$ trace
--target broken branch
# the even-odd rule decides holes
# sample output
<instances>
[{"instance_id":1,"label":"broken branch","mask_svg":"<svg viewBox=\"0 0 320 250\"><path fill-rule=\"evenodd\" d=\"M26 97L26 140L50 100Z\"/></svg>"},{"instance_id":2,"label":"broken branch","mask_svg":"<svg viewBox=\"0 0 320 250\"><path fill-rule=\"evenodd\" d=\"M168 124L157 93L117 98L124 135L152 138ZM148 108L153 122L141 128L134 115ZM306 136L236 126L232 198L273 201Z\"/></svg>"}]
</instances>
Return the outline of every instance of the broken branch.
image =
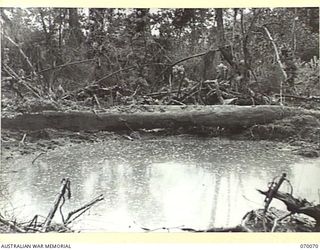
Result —
<instances>
[{"instance_id":1,"label":"broken branch","mask_svg":"<svg viewBox=\"0 0 320 250\"><path fill-rule=\"evenodd\" d=\"M32 71L33 75L36 76L37 76L37 74L34 68L29 59L19 45L15 42L8 36L3 32L1 30L1 34L11 43L16 47L17 47L20 53L26 61L28 65Z\"/></svg>"},{"instance_id":2,"label":"broken branch","mask_svg":"<svg viewBox=\"0 0 320 250\"><path fill-rule=\"evenodd\" d=\"M287 207L288 211L292 212L293 213L301 213L309 216L315 219L316 221L316 227L320 226L320 204L316 205L314 205L308 201L304 199L302 200L295 198L290 194L278 191L273 193L273 197L284 202ZM268 191L263 191L259 190L257 191L264 195L268 195Z\"/></svg>"},{"instance_id":3,"label":"broken branch","mask_svg":"<svg viewBox=\"0 0 320 250\"><path fill-rule=\"evenodd\" d=\"M104 198L102 194L92 200L81 207L68 213L68 215L64 223L66 225L70 223L77 218L86 211L90 208L96 203L100 201L104 200ZM75 216L75 218L71 220L71 217L75 215L77 214L79 215ZM77 213L81 213L79 214Z\"/></svg>"},{"instance_id":4,"label":"broken branch","mask_svg":"<svg viewBox=\"0 0 320 250\"><path fill-rule=\"evenodd\" d=\"M54 204L49 213L45 221L41 231L44 232L46 232L47 228L49 227L54 216L62 198L64 195L68 187L69 184L70 186L70 181L67 177L67 179L62 179L61 185L59 193L54 202Z\"/></svg>"},{"instance_id":5,"label":"broken branch","mask_svg":"<svg viewBox=\"0 0 320 250\"><path fill-rule=\"evenodd\" d=\"M0 222L7 226L8 226L15 231L21 233L26 233L26 230L23 229L18 226L13 222L9 221L3 219L1 215L0 217Z\"/></svg>"}]
</instances>

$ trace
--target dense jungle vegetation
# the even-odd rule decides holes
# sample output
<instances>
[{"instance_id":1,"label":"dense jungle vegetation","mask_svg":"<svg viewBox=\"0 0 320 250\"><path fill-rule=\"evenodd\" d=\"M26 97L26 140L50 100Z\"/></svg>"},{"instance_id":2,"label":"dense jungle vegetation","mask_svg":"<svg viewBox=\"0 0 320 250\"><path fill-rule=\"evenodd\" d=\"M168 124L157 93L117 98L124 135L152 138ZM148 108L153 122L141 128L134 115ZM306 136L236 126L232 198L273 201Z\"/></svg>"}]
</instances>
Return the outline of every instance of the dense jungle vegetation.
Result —
<instances>
[{"instance_id":1,"label":"dense jungle vegetation","mask_svg":"<svg viewBox=\"0 0 320 250\"><path fill-rule=\"evenodd\" d=\"M28 100L41 100L56 106L68 105L75 102L83 106L110 106L124 104L228 104L251 105L281 103L291 100L318 101L320 93L319 80L319 8L313 8L187 9L137 9L25 8L1 8L2 29L1 33L2 71L2 109L29 109Z\"/></svg>"}]
</instances>

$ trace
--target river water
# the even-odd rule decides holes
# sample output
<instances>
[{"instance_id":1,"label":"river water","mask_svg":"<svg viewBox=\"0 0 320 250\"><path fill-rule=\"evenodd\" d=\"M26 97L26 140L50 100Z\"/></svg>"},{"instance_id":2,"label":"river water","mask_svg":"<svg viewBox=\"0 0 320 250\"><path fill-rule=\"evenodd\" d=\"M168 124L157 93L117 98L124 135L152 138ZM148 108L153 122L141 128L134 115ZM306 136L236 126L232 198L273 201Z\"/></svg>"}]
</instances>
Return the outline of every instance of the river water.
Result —
<instances>
[{"instance_id":1,"label":"river water","mask_svg":"<svg viewBox=\"0 0 320 250\"><path fill-rule=\"evenodd\" d=\"M223 227L234 226L240 223L243 216L250 210L263 207L264 198L255 189L267 190L268 182L286 172L293 187L293 195L319 203L320 195L320 159L311 160L292 154L291 150L286 144L264 141L236 141L224 139L203 139L181 136L131 141L125 140L118 140L95 143L73 144L61 147L42 155L32 164L37 154L22 156L9 163L1 164L0 182L1 186L0 207L2 214L24 220L32 219L35 214L47 215L60 188L61 179L68 177L71 181L72 198L64 204L63 210L65 214L71 210L79 207L100 194L104 194L105 200L98 203L73 223L72 228L84 231L106 231L121 232L142 231L141 227L152 229L163 228L190 227L196 229L206 229L210 227ZM272 205L282 210L286 208L280 201L272 201ZM290 192L290 186L285 183L280 190ZM61 222L59 213L56 214L56 221Z\"/></svg>"}]
</instances>

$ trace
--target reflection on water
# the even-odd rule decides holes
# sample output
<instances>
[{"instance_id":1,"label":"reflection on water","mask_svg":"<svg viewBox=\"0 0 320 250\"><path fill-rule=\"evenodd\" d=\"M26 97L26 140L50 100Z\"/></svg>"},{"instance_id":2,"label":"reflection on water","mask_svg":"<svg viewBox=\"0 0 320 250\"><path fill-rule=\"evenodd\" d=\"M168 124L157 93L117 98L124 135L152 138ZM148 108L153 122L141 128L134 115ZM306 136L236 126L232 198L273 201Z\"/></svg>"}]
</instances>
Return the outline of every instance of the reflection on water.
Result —
<instances>
[{"instance_id":1,"label":"reflection on water","mask_svg":"<svg viewBox=\"0 0 320 250\"><path fill-rule=\"evenodd\" d=\"M173 227L182 226L203 229L214 226L233 226L239 224L243 215L249 210L262 207L264 197L257 193L256 188L266 190L268 181L286 171L294 189L294 195L304 197L311 201L319 202L318 197L320 170L320 160L306 160L298 156L292 155L285 145L262 141L258 142L170 137L153 140L125 141L120 140L101 143L73 145L59 148L39 158L34 165L30 164L36 155L25 156L7 165L1 164L0 184L1 182L0 209L25 220L36 214L46 216L59 189L61 179L68 176L71 180L72 199L63 206L65 212L79 207L101 193L106 199L92 208L73 225L75 229L101 231L136 231L144 227L152 229L163 227ZM272 204L280 208L285 208L282 203L273 200ZM282 191L289 191L288 186L284 185Z\"/></svg>"}]
</instances>

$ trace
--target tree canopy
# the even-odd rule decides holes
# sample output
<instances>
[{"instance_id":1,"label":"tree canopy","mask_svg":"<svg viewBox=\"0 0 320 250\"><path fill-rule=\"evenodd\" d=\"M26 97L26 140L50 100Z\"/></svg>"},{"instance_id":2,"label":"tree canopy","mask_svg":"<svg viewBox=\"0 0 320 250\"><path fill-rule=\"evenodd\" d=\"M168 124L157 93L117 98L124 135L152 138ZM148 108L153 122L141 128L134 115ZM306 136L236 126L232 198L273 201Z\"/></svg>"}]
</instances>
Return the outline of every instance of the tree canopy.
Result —
<instances>
[{"instance_id":1,"label":"tree canopy","mask_svg":"<svg viewBox=\"0 0 320 250\"><path fill-rule=\"evenodd\" d=\"M94 86L100 90L108 88L115 91L108 91L104 98L116 99L123 104L131 97L137 101L142 96L148 95L152 97L152 93L165 91L167 95L158 97L163 103L171 101L173 94L175 102L211 104L219 103L219 90L215 90L216 98L206 95L212 90L203 83L212 80L216 81L222 89L228 84L227 93L235 92L254 96L258 94L266 96L278 92L281 87L284 93L295 93L307 95L319 88L319 8L262 8L188 9L127 9L93 8L87 9L73 8L1 8L1 20L3 28L1 32L2 46L2 87L14 92L16 96L23 98L27 92L35 96L57 100L77 90ZM192 95L193 99L188 97L196 85L198 90L198 95Z\"/></svg>"}]
</instances>

